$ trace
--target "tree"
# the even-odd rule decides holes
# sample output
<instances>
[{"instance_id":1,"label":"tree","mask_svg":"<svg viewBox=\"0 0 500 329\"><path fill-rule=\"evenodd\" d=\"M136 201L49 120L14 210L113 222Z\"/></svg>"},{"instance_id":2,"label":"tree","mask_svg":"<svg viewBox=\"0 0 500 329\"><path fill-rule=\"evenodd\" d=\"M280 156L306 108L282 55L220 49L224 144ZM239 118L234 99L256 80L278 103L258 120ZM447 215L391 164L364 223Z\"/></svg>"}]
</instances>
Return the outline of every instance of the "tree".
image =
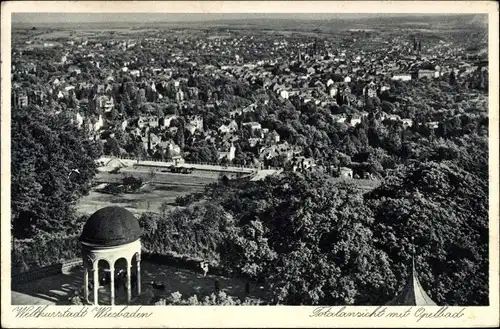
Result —
<instances>
[{"instance_id":1,"label":"tree","mask_svg":"<svg viewBox=\"0 0 500 329\"><path fill-rule=\"evenodd\" d=\"M401 286L408 274L411 261L412 237L417 251L416 263L419 269L419 276L424 287L438 304L465 305L486 305L488 298L488 194L487 180L482 179L464 170L450 161L445 160L441 162L425 162L415 161L399 167L384 184L366 196L368 202L375 212L374 239L375 244L389 255L391 266Z\"/></svg>"},{"instance_id":2,"label":"tree","mask_svg":"<svg viewBox=\"0 0 500 329\"><path fill-rule=\"evenodd\" d=\"M184 129L184 125L182 123L181 126L178 127L175 137L175 141L178 146L179 146L181 150L183 150L185 145Z\"/></svg>"},{"instance_id":3,"label":"tree","mask_svg":"<svg viewBox=\"0 0 500 329\"><path fill-rule=\"evenodd\" d=\"M64 231L69 227L74 215L73 203L80 196L88 192L90 188L90 183L96 172L96 165L94 160L100 156L101 149L94 142L90 141L84 129L79 130L67 117L59 115L50 115L32 106L12 112L11 138L12 148L11 155L12 167L11 178L12 234L17 238L33 237L39 231L51 232ZM78 170L78 175L70 175L71 170Z\"/></svg>"},{"instance_id":4,"label":"tree","mask_svg":"<svg viewBox=\"0 0 500 329\"><path fill-rule=\"evenodd\" d=\"M104 154L108 155L119 156L121 152L120 147L117 141L114 137L111 137L107 139L105 144L104 145Z\"/></svg>"},{"instance_id":5,"label":"tree","mask_svg":"<svg viewBox=\"0 0 500 329\"><path fill-rule=\"evenodd\" d=\"M455 72L452 70L449 76L449 84L452 86L456 86L457 83L456 80Z\"/></svg>"},{"instance_id":6,"label":"tree","mask_svg":"<svg viewBox=\"0 0 500 329\"><path fill-rule=\"evenodd\" d=\"M370 209L366 208L360 195L349 185L340 186L326 176L318 174L288 173L257 182L235 182L228 186L215 187L209 194L211 204L218 202L233 216L236 227L230 230L235 233L228 247L220 250L225 260L255 279L265 279L273 294L273 302L295 305L306 304L374 304L390 298L386 291L391 282L392 274L388 266L388 258L384 253L373 249L370 242L372 236L369 228L372 218ZM378 291L374 295L368 291Z\"/></svg>"}]
</instances>

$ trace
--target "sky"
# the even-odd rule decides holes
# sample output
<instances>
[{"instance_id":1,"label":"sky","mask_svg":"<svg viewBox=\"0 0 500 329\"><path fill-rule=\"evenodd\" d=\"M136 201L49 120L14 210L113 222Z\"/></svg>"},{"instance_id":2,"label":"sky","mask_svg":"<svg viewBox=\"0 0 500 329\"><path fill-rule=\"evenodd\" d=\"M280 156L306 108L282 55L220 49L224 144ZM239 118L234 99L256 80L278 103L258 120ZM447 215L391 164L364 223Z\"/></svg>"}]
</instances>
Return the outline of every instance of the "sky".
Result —
<instances>
[{"instance_id":1,"label":"sky","mask_svg":"<svg viewBox=\"0 0 500 329\"><path fill-rule=\"evenodd\" d=\"M289 19L302 20L335 19L348 19L380 17L399 16L410 16L410 14L361 14L343 13L339 14L331 13L316 13L312 14L302 13L289 13L285 14L271 13L267 14L261 13L223 13L213 14L191 13L93 13L12 13L12 23L75 23L127 22L136 23L159 22L184 22L207 21L223 20L260 19L264 18L271 19ZM414 16L424 16L422 14Z\"/></svg>"}]
</instances>

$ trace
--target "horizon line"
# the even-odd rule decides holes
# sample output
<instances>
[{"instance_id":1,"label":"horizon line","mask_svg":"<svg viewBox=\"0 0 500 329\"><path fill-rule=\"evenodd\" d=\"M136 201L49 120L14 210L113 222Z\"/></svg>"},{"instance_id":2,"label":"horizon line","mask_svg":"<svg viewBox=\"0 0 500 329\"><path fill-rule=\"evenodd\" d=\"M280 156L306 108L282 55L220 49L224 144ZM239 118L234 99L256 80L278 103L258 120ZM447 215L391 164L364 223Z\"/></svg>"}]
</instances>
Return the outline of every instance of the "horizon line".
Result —
<instances>
[{"instance_id":1,"label":"horizon line","mask_svg":"<svg viewBox=\"0 0 500 329\"><path fill-rule=\"evenodd\" d=\"M110 13L49 13L45 12L37 13L34 12L30 13L12 13L12 25L25 24L82 24L105 23L130 23L134 24L141 23L181 23L214 22L240 20L246 21L268 19L284 21L316 21L339 20L360 20L377 18L381 19L394 17L399 18L409 17L418 18L429 18L443 16L476 16L482 14L466 13L354 13L118 13L114 12Z\"/></svg>"}]
</instances>

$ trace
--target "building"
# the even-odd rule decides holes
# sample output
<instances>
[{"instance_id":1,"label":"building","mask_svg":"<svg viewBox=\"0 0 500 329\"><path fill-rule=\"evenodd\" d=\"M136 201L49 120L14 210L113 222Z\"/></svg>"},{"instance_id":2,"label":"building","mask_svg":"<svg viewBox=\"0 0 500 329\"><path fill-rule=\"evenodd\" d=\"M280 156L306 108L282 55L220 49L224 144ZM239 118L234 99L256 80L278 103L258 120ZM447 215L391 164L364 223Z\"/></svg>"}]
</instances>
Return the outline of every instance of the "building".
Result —
<instances>
[{"instance_id":1,"label":"building","mask_svg":"<svg viewBox=\"0 0 500 329\"><path fill-rule=\"evenodd\" d=\"M84 120L82 116L77 112L75 116L75 122L78 127L81 128L83 124Z\"/></svg>"},{"instance_id":2,"label":"building","mask_svg":"<svg viewBox=\"0 0 500 329\"><path fill-rule=\"evenodd\" d=\"M142 129L143 128L147 126L147 127L154 128L159 126L159 119L155 116L142 116L138 118L137 122L137 126Z\"/></svg>"},{"instance_id":3,"label":"building","mask_svg":"<svg viewBox=\"0 0 500 329\"><path fill-rule=\"evenodd\" d=\"M276 144L280 142L280 136L274 129L269 135L269 139L271 142Z\"/></svg>"},{"instance_id":4,"label":"building","mask_svg":"<svg viewBox=\"0 0 500 329\"><path fill-rule=\"evenodd\" d=\"M20 94L18 95L16 100L17 106L21 108L29 106L28 105L28 96L25 94Z\"/></svg>"},{"instance_id":5,"label":"building","mask_svg":"<svg viewBox=\"0 0 500 329\"><path fill-rule=\"evenodd\" d=\"M235 157L235 150L236 150L233 144L232 144L228 147L224 148L224 150L223 151L219 151L219 159L221 159L225 158L229 161L232 161Z\"/></svg>"},{"instance_id":6,"label":"building","mask_svg":"<svg viewBox=\"0 0 500 329\"><path fill-rule=\"evenodd\" d=\"M193 126L194 126L195 130L202 131L203 129L203 119L201 116L197 115L192 117L189 119L189 124Z\"/></svg>"},{"instance_id":7,"label":"building","mask_svg":"<svg viewBox=\"0 0 500 329\"><path fill-rule=\"evenodd\" d=\"M110 304L115 305L117 301L121 304L129 304L134 296L141 295L141 271L140 267L141 257L141 245L140 238L142 233L137 218L130 212L123 208L114 206L102 208L89 217L83 228L82 233L79 239L82 253L84 272L84 301L97 306L104 298L100 298L99 293L105 291L104 286L109 285L109 295ZM91 287L93 291L92 298L88 295ZM118 289L123 284L126 289Z\"/></svg>"},{"instance_id":8,"label":"building","mask_svg":"<svg viewBox=\"0 0 500 329\"><path fill-rule=\"evenodd\" d=\"M339 170L340 177L349 178L353 178L353 170L350 168L345 167L341 167Z\"/></svg>"},{"instance_id":9,"label":"building","mask_svg":"<svg viewBox=\"0 0 500 329\"><path fill-rule=\"evenodd\" d=\"M408 81L412 80L411 74L403 74L399 73L401 74L394 74L391 78L392 80L397 81Z\"/></svg>"},{"instance_id":10,"label":"building","mask_svg":"<svg viewBox=\"0 0 500 329\"><path fill-rule=\"evenodd\" d=\"M243 123L242 126L247 127L252 131L261 130L262 128L260 123L256 122L246 122L248 123Z\"/></svg>"},{"instance_id":11,"label":"building","mask_svg":"<svg viewBox=\"0 0 500 329\"><path fill-rule=\"evenodd\" d=\"M412 127L413 123L413 120L411 119L403 119L401 120L403 124L403 125L405 128Z\"/></svg>"},{"instance_id":12,"label":"building","mask_svg":"<svg viewBox=\"0 0 500 329\"><path fill-rule=\"evenodd\" d=\"M439 122L435 121L431 122L426 122L425 124L428 128L433 129L437 129L439 126Z\"/></svg>"},{"instance_id":13,"label":"building","mask_svg":"<svg viewBox=\"0 0 500 329\"><path fill-rule=\"evenodd\" d=\"M303 156L299 156L301 157L296 157L293 161L292 166L292 170L295 171L299 171L308 170L316 166L315 162L313 158L307 158Z\"/></svg>"},{"instance_id":14,"label":"building","mask_svg":"<svg viewBox=\"0 0 500 329\"><path fill-rule=\"evenodd\" d=\"M359 124L360 124L362 120L361 117L353 117L352 119L351 117L350 124L350 125L354 127Z\"/></svg>"},{"instance_id":15,"label":"building","mask_svg":"<svg viewBox=\"0 0 500 329\"><path fill-rule=\"evenodd\" d=\"M170 127L171 121L178 118L177 117L176 115L168 115L164 117L159 119L158 122L159 126L166 128Z\"/></svg>"},{"instance_id":16,"label":"building","mask_svg":"<svg viewBox=\"0 0 500 329\"><path fill-rule=\"evenodd\" d=\"M415 267L414 261L412 258L412 264L410 273L406 281L405 285L395 298L386 305L399 306L437 306L435 302L429 297L419 282Z\"/></svg>"},{"instance_id":17,"label":"building","mask_svg":"<svg viewBox=\"0 0 500 329\"><path fill-rule=\"evenodd\" d=\"M178 90L175 95L175 100L178 102L182 102L184 99L184 92L182 90Z\"/></svg>"},{"instance_id":18,"label":"building","mask_svg":"<svg viewBox=\"0 0 500 329\"><path fill-rule=\"evenodd\" d=\"M332 84L329 90L329 94L331 98L335 98L336 94L337 96L338 88L333 85Z\"/></svg>"},{"instance_id":19,"label":"building","mask_svg":"<svg viewBox=\"0 0 500 329\"><path fill-rule=\"evenodd\" d=\"M96 107L101 110L105 112L111 112L114 108L114 101L112 97L106 96L102 95L104 96L98 96L96 100Z\"/></svg>"},{"instance_id":20,"label":"building","mask_svg":"<svg viewBox=\"0 0 500 329\"><path fill-rule=\"evenodd\" d=\"M287 99L289 98L289 94L288 91L284 90L280 90L279 92L279 96L283 99Z\"/></svg>"},{"instance_id":21,"label":"building","mask_svg":"<svg viewBox=\"0 0 500 329\"><path fill-rule=\"evenodd\" d=\"M427 79L431 79L435 77L436 73L436 71L432 70L419 70L418 73L418 79L427 78Z\"/></svg>"},{"instance_id":22,"label":"building","mask_svg":"<svg viewBox=\"0 0 500 329\"><path fill-rule=\"evenodd\" d=\"M377 96L377 88L376 84L372 81L365 87L365 95L369 98L373 98Z\"/></svg>"}]
</instances>

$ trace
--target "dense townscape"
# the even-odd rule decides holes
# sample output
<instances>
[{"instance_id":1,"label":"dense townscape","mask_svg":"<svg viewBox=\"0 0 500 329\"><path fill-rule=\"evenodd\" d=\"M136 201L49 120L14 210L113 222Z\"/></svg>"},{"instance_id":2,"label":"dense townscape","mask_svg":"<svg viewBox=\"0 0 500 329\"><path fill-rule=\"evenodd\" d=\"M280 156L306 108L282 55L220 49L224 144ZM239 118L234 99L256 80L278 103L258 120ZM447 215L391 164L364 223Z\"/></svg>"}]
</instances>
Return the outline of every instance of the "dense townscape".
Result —
<instances>
[{"instance_id":1,"label":"dense townscape","mask_svg":"<svg viewBox=\"0 0 500 329\"><path fill-rule=\"evenodd\" d=\"M216 294L198 300L196 296L183 300L179 293L155 299L157 304L187 304L206 305L251 303L301 305L381 305L397 294L410 272L413 257L423 286L438 305L488 305L488 49L486 28L466 15L432 22L432 30L401 21L349 28L347 23L334 29L324 22L296 27L285 21L281 29L249 24L250 29L235 24L194 24L190 26L151 26L95 30L82 28L68 29L28 26L13 29L11 112L13 274L80 256L77 237L87 217L75 213L75 202L95 188L103 157L176 164L209 165L219 168L248 168L257 174L273 168L274 173L260 179L224 177L157 210L140 213L142 252L154 257L202 259L223 275L241 277L266 287L268 294L257 302ZM141 179L136 187L127 193L140 193ZM181 175L197 177L192 170Z\"/></svg>"}]
</instances>

